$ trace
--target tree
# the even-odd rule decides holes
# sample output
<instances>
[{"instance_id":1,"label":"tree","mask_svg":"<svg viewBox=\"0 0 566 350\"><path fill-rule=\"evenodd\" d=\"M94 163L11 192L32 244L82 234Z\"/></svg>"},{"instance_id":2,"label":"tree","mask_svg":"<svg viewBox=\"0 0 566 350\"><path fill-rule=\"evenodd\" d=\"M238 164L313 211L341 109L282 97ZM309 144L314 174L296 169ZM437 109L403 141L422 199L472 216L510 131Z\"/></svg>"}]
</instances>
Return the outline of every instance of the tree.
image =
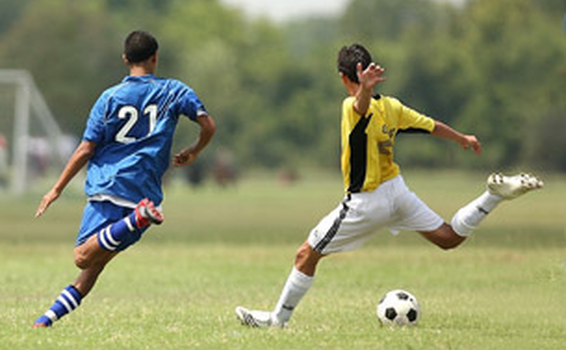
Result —
<instances>
[{"instance_id":1,"label":"tree","mask_svg":"<svg viewBox=\"0 0 566 350\"><path fill-rule=\"evenodd\" d=\"M303 19L283 25L276 25L264 20L253 20L217 1L203 0L18 0L5 0L0 5L0 65L4 68L22 68L31 70L65 131L80 135L90 107L103 89L116 83L126 72L120 59L123 38L134 28L154 32L161 42L159 75L179 78L193 87L218 122L217 138L211 147L230 149L242 164L275 167L292 167L304 164L336 168L339 149L339 127L340 105L344 92L336 73L336 54L341 46L361 42L371 50L375 60L386 67L387 82L379 86L378 92L396 96L411 107L480 137L487 151L479 158L460 153L458 146L448 147L429 138L408 137L400 142L397 155L404 165L503 168L525 165L561 169L566 162L563 152L554 151L565 147L553 128L559 128L566 117L566 101L564 97L566 41L562 30L566 6L563 0L470 0L460 7L425 0L352 0L341 18ZM193 128L187 123L181 123L176 140L192 137Z\"/></svg>"},{"instance_id":2,"label":"tree","mask_svg":"<svg viewBox=\"0 0 566 350\"><path fill-rule=\"evenodd\" d=\"M32 0L3 0L0 3L0 34L8 30L17 20L25 10L28 5Z\"/></svg>"},{"instance_id":3,"label":"tree","mask_svg":"<svg viewBox=\"0 0 566 350\"><path fill-rule=\"evenodd\" d=\"M489 146L498 151L491 154L498 154L489 161L492 167L507 167L526 162L528 139L534 136L531 131L536 123L564 98L559 85L563 85L559 75L566 47L564 41L557 40L560 27L549 25L548 16L528 0L512 0L490 1L480 0L471 3L462 14L459 21L462 27L455 39L458 46L474 59L474 68L480 78L470 93L474 95L474 104L468 105L461 117L462 125L475 126Z\"/></svg>"},{"instance_id":4,"label":"tree","mask_svg":"<svg viewBox=\"0 0 566 350\"><path fill-rule=\"evenodd\" d=\"M49 105L65 131L76 134L81 134L90 107L102 89L113 83L123 70L120 60L120 44L122 39L113 29L104 11L103 7L94 2L79 2L68 0L34 1L0 41L0 65L5 68L27 69L33 74ZM65 8L65 16L61 15L61 8Z\"/></svg>"}]
</instances>

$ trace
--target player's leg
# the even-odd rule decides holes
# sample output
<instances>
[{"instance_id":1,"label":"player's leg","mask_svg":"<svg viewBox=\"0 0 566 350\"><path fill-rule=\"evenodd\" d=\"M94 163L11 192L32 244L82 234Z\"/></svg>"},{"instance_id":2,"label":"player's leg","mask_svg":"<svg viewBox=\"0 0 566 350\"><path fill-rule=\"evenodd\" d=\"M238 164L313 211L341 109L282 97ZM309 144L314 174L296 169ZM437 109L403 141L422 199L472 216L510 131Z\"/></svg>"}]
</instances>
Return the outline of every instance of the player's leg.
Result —
<instances>
[{"instance_id":1,"label":"player's leg","mask_svg":"<svg viewBox=\"0 0 566 350\"><path fill-rule=\"evenodd\" d=\"M262 328L275 327L282 328L288 323L296 307L309 290L313 284L316 268L320 260L331 253L355 249L363 244L369 237L368 232L374 232L376 223L364 219L365 213L362 208L370 207L360 197L353 201L349 195L337 208L324 218L320 222L311 232L308 239L299 248L295 257L295 264L285 283L275 308L273 311L252 311L242 307L236 307L236 313L241 322L245 325Z\"/></svg>"},{"instance_id":2,"label":"player's leg","mask_svg":"<svg viewBox=\"0 0 566 350\"><path fill-rule=\"evenodd\" d=\"M150 224L161 224L163 220L163 215L154 205L151 201L145 199L140 201L134 210L120 207L108 202L98 203L90 203L89 205L95 208L91 210L85 208L85 214L81 231L86 231L86 241L79 239L77 247L75 249L75 264L82 269L88 268L91 264L95 263L99 260L104 260L114 252L123 250L137 241ZM91 236L88 221L102 222L103 219L106 223L97 227L95 236ZM90 212L94 212L93 216L89 216ZM118 219L112 219L118 215Z\"/></svg>"},{"instance_id":3,"label":"player's leg","mask_svg":"<svg viewBox=\"0 0 566 350\"><path fill-rule=\"evenodd\" d=\"M151 223L162 224L163 218L161 213L150 200L144 199L138 203L134 211L118 221L105 227L96 234L89 237L86 242L76 247L74 253L76 266L83 270L75 282L74 287L82 294L83 298L88 294L94 285L99 275L109 261L121 251L132 245Z\"/></svg>"},{"instance_id":4,"label":"player's leg","mask_svg":"<svg viewBox=\"0 0 566 350\"><path fill-rule=\"evenodd\" d=\"M89 237L86 242L75 247L74 252L74 260L75 264L79 269L83 270L88 268L92 265L96 264L101 261L109 261L118 252L114 251L110 251L103 248L102 247L99 242L99 236L106 228Z\"/></svg>"},{"instance_id":5,"label":"player's leg","mask_svg":"<svg viewBox=\"0 0 566 350\"><path fill-rule=\"evenodd\" d=\"M237 307L235 312L243 324L254 327L267 328L267 327L282 328L287 324L290 319L295 308L311 287L314 281L314 276L317 264L324 255L313 250L307 240L298 249L295 259L295 264L287 279L275 308L272 312L253 310L249 310L243 307Z\"/></svg>"},{"instance_id":6,"label":"player's leg","mask_svg":"<svg viewBox=\"0 0 566 350\"><path fill-rule=\"evenodd\" d=\"M123 219L106 226L95 234L91 234L86 241L75 248L75 263L82 271L74 284L66 287L47 312L35 321L33 328L48 327L56 321L77 308L83 299L91 290L100 274L108 262L120 251L125 249L137 241L142 233L152 223L161 224L163 217L150 201L142 200L131 214L126 215ZM98 210L100 215L105 215L104 211L117 211L114 205L102 205ZM90 215L94 210L87 205L83 219L83 225L92 218Z\"/></svg>"},{"instance_id":7,"label":"player's leg","mask_svg":"<svg viewBox=\"0 0 566 350\"><path fill-rule=\"evenodd\" d=\"M290 319L294 310L313 284L316 267L321 259L326 256L316 251L312 248L307 240L300 247L297 252L295 259L295 265L292 270L287 279L275 308L272 313L272 317L277 324L285 325Z\"/></svg>"},{"instance_id":8,"label":"player's leg","mask_svg":"<svg viewBox=\"0 0 566 350\"><path fill-rule=\"evenodd\" d=\"M484 193L462 208L455 214L451 221L451 225L443 224L436 229L428 231L419 231L420 234L433 243L444 249L451 249L458 246L474 231L487 215L493 211L499 204L505 200L510 200L518 197L532 190L542 188L543 184L536 176L525 174L520 174L508 177L499 173L495 173L489 176L487 183L487 189Z\"/></svg>"},{"instance_id":9,"label":"player's leg","mask_svg":"<svg viewBox=\"0 0 566 350\"><path fill-rule=\"evenodd\" d=\"M90 292L96 282L98 277L105 267L119 252L110 252L99 248L97 235L93 235L83 244L75 248L75 265L80 268L81 272L75 281L73 285L81 294L83 298ZM96 254L84 252L91 251L97 252ZM85 256L91 256L90 260L85 259Z\"/></svg>"},{"instance_id":10,"label":"player's leg","mask_svg":"<svg viewBox=\"0 0 566 350\"><path fill-rule=\"evenodd\" d=\"M540 188L544 185L537 177L526 174L521 174L509 177L503 175L499 173L495 173L489 176L487 183L487 189L484 193L462 208L455 214L451 221L451 225L444 223L437 228L430 230L416 230L422 235L431 242L444 249L451 249L458 246L474 231L484 218L498 206L502 201L513 199L532 190Z\"/></svg>"},{"instance_id":11,"label":"player's leg","mask_svg":"<svg viewBox=\"0 0 566 350\"><path fill-rule=\"evenodd\" d=\"M391 192L393 195L393 208L395 208L392 217L396 218L387 226L394 235L401 231L417 231L431 242L444 249L448 249L453 248L463 242L466 238L456 234L449 225L448 226L439 215L431 209L413 192L409 190L401 176L400 176L391 181Z\"/></svg>"},{"instance_id":12,"label":"player's leg","mask_svg":"<svg viewBox=\"0 0 566 350\"><path fill-rule=\"evenodd\" d=\"M116 251L124 243L128 244L129 241L133 239L137 240L142 232L151 224L161 224L163 220L163 214L153 205L155 204L147 199L142 199L137 205L134 211L130 214L126 216L121 220L110 225L100 231L97 236L98 240L98 246L102 249L111 252ZM97 254L99 249L85 251L87 260L91 260L88 254Z\"/></svg>"},{"instance_id":13,"label":"player's leg","mask_svg":"<svg viewBox=\"0 0 566 350\"><path fill-rule=\"evenodd\" d=\"M82 270L74 283L66 287L45 314L38 318L34 323L33 328L37 328L50 327L53 323L74 310L81 304L82 299L86 297L93 287L100 274L106 265L119 252L112 252L104 251L98 247L98 241L96 235L92 235L86 242L75 248L75 264ZM89 260L85 259L85 251L94 251L98 254L89 254Z\"/></svg>"},{"instance_id":14,"label":"player's leg","mask_svg":"<svg viewBox=\"0 0 566 350\"><path fill-rule=\"evenodd\" d=\"M428 240L443 249L452 249L458 246L465 241L467 237L457 234L449 224L443 223L440 227L435 230L431 231L419 231L420 234Z\"/></svg>"},{"instance_id":15,"label":"player's leg","mask_svg":"<svg viewBox=\"0 0 566 350\"><path fill-rule=\"evenodd\" d=\"M514 199L530 191L542 188L544 184L540 179L533 175L523 173L512 176L505 176L499 173L495 173L490 175L487 181L487 190L481 195L467 205L461 208L454 216L451 221L451 225L454 233L460 236L465 237L469 236L490 212L491 213L502 201Z\"/></svg>"}]
</instances>

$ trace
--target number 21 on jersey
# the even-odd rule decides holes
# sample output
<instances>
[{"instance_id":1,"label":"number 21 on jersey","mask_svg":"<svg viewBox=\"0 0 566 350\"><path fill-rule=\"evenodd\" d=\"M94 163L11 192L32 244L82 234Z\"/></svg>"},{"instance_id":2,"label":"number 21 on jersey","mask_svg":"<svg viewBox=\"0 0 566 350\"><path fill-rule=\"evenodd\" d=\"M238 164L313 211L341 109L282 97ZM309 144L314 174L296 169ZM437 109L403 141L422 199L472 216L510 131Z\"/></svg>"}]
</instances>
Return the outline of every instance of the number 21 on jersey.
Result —
<instances>
[{"instance_id":1,"label":"number 21 on jersey","mask_svg":"<svg viewBox=\"0 0 566 350\"><path fill-rule=\"evenodd\" d=\"M134 142L138 139L136 137L128 136L128 134L138 121L139 117L139 112L137 108L133 106L122 106L118 112L118 119L126 119L126 123L122 127L116 134L115 139L117 142L126 144L129 143ZM154 129L157 121L157 115L158 109L156 104L151 104L144 108L143 111L142 116L147 116L149 119L149 130L147 135L150 135Z\"/></svg>"}]
</instances>

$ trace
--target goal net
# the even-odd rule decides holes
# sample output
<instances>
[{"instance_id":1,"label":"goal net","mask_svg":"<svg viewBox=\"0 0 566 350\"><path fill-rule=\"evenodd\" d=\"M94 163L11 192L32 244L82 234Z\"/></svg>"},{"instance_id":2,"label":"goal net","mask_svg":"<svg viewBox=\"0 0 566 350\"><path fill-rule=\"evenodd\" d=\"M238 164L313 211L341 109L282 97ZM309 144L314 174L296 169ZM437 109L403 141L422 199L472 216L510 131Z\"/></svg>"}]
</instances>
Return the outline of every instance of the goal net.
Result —
<instances>
[{"instance_id":1,"label":"goal net","mask_svg":"<svg viewBox=\"0 0 566 350\"><path fill-rule=\"evenodd\" d=\"M69 149L74 147L69 137L62 134L60 127L49 109L32 76L26 70L14 70L0 69L0 191L8 190L17 195L22 195L52 171L60 169L69 155Z\"/></svg>"}]
</instances>

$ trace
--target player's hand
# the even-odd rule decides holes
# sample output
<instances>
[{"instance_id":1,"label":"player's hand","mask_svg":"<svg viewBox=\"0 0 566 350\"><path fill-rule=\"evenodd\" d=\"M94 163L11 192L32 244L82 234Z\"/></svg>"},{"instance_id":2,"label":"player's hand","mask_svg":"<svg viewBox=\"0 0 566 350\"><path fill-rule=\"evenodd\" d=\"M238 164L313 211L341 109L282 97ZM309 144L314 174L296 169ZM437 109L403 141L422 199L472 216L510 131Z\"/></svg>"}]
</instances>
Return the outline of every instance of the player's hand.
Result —
<instances>
[{"instance_id":1,"label":"player's hand","mask_svg":"<svg viewBox=\"0 0 566 350\"><path fill-rule=\"evenodd\" d=\"M381 76L385 73L385 69L378 65L372 62L368 66L364 71L362 68L362 64L360 63L357 64L357 73L359 82L362 87L370 90L374 88L378 84L386 80L386 77Z\"/></svg>"},{"instance_id":2,"label":"player's hand","mask_svg":"<svg viewBox=\"0 0 566 350\"><path fill-rule=\"evenodd\" d=\"M191 148L190 148L186 150L178 153L174 155L173 160L173 165L176 166L186 166L192 164L198 157L198 152L195 151Z\"/></svg>"},{"instance_id":3,"label":"player's hand","mask_svg":"<svg viewBox=\"0 0 566 350\"><path fill-rule=\"evenodd\" d=\"M464 135L464 136L461 142L461 145L464 150L468 150L470 147L477 154L475 155L480 155L482 151L481 143L479 141L474 135Z\"/></svg>"},{"instance_id":4,"label":"player's hand","mask_svg":"<svg viewBox=\"0 0 566 350\"><path fill-rule=\"evenodd\" d=\"M48 193L44 195L41 202L36 211L35 218L40 217L56 199L60 197L60 192L54 189L53 189L48 192Z\"/></svg>"}]
</instances>

